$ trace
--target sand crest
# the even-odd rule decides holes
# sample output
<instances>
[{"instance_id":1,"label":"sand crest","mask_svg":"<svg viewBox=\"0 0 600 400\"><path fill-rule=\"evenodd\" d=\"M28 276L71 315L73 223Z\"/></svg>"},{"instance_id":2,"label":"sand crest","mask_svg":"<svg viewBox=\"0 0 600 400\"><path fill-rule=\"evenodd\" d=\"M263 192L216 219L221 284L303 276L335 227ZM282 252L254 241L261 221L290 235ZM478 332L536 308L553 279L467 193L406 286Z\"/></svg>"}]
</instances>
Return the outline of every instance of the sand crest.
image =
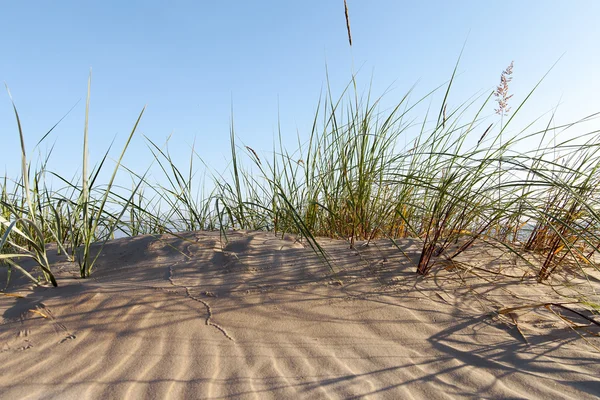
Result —
<instances>
[{"instance_id":1,"label":"sand crest","mask_svg":"<svg viewBox=\"0 0 600 400\"><path fill-rule=\"evenodd\" d=\"M534 278L516 267L505 268L505 276L486 275L483 264L497 262L493 249L476 248L465 255L474 269L466 273L459 264L436 269L436 273L423 280L413 272L419 244L409 240L398 242L401 252L386 240L350 249L345 241L325 240L320 241L335 262L336 275L305 245L291 236L279 237L267 232L229 232L226 241L216 232L191 232L179 238L168 235L120 239L108 243L90 280L77 279L77 265L55 260L59 288L35 288L15 277L6 293L0 295L0 399L166 398L181 399L296 399L388 398L393 399L495 398L560 398L589 399L600 397L600 360L598 327L566 311L563 315L583 328L574 330L546 307L519 309L500 315L498 309L536 303L566 302L562 288L536 284ZM599 290L600 284L592 279L589 290Z\"/></svg>"}]
</instances>

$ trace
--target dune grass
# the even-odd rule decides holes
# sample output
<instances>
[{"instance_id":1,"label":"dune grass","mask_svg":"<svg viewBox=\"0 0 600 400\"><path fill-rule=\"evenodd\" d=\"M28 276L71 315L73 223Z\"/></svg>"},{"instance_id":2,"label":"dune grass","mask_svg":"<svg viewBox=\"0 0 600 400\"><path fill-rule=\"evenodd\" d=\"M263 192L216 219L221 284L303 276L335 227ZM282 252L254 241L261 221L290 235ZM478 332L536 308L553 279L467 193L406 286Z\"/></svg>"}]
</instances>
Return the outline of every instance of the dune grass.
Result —
<instances>
[{"instance_id":1,"label":"dune grass","mask_svg":"<svg viewBox=\"0 0 600 400\"><path fill-rule=\"evenodd\" d=\"M511 253L535 252L545 260L536 271L539 282L547 280L558 271L598 269L597 257L600 246L600 152L599 130L590 130L578 139L560 139L598 116L594 114L572 124L533 131L529 125L510 138L505 136L515 116L531 98L532 90L509 118L490 119L489 113L494 93L454 106L449 102L456 69L444 90L443 103L416 122L412 114L416 106L432 99L433 92L410 104L408 92L391 108L381 107L383 97L373 97L370 92L361 95L354 77L339 97L328 91L320 98L308 140L292 152L282 146L282 131L270 156L259 155L251 146L239 145L232 118L230 134L231 163L228 177L203 165L214 189L206 194L194 166L203 160L193 147L187 165L182 165L169 153L168 143L162 146L148 139L147 146L162 176L152 179L122 166L122 160L144 111L140 113L120 153L108 182L102 185L97 180L110 152L110 147L95 168L88 170L88 123L91 76L88 85L81 176L70 179L48 169L48 158L33 174L26 157L24 137L15 105L14 109L22 151L21 176L14 179L5 176L0 183L0 244L3 267L18 270L33 280L56 283L47 260L44 244L57 242L59 251L79 262L81 278L89 277L104 244L117 232L123 235L158 234L188 230L221 230L225 236L229 229L254 229L301 235L332 269L336 268L318 242L320 236L346 239L351 247L359 240L368 242L376 238L419 238L423 250L414 271L427 276L439 259L451 260L479 241L495 242ZM22 257L34 258L42 273L37 278L18 265ZM115 187L115 178L119 170L132 176L132 188ZM58 190L50 189L45 183L49 175L64 185ZM536 139L538 146L532 150L522 144Z\"/></svg>"},{"instance_id":2,"label":"dune grass","mask_svg":"<svg viewBox=\"0 0 600 400\"><path fill-rule=\"evenodd\" d=\"M91 73L89 75L83 141L83 156L81 184L78 185L56 173L47 170L48 156L42 165L34 174L34 186L31 187L30 178L31 166L27 159L23 133L17 107L12 102L17 124L21 147L21 175L14 183L14 192L9 194L7 184L9 180L5 176L0 201L0 232L2 236L0 243L0 258L9 269L16 268L37 283L41 281L25 271L18 263L19 259L25 257L32 258L36 261L43 273L42 280L57 285L48 262L45 244L56 243L59 251L69 255L65 247L70 247L70 258L75 258L80 266L80 274L82 278L89 277L103 246L117 228L124 213L128 210L137 191L143 180L131 191L129 200L119 201L112 190L114 181L125 153L144 111L141 112L117 161L109 182L100 189L96 189L96 181L108 156L110 148L104 155L99 165L92 171L88 173L88 122L91 87ZM50 173L67 186L57 191L51 191L45 184L45 176ZM110 213L105 210L110 198L112 209L122 210L116 213ZM101 242L94 255L91 252L92 243Z\"/></svg>"}]
</instances>

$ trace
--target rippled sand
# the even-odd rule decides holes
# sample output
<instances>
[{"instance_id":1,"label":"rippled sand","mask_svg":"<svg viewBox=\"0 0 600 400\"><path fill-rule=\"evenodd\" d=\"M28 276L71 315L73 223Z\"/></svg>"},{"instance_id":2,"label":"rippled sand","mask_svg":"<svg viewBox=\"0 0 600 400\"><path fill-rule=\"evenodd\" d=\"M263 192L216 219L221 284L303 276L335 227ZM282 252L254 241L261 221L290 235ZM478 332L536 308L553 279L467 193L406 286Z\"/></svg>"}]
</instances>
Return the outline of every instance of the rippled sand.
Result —
<instances>
[{"instance_id":1,"label":"rippled sand","mask_svg":"<svg viewBox=\"0 0 600 400\"><path fill-rule=\"evenodd\" d=\"M400 250L385 240L351 249L345 241L321 240L333 260L335 275L307 246L291 237L255 232L230 232L226 240L217 233L195 232L180 235L145 236L108 242L91 280L77 279L77 266L57 259L55 266L60 288L34 288L15 276L6 294L0 294L0 399L170 398L293 399L387 398L392 399L485 398L597 398L600 394L600 354L599 328L569 311L555 307L526 308L498 314L505 307L566 301L560 288L536 284L531 272L508 262L502 278L477 268L502 268L503 263L490 248L476 248L462 258L476 268L468 272L459 264L440 267L426 280L414 274L419 245L411 240L398 242ZM586 328L572 329L555 312ZM598 282L594 280L585 288L599 290Z\"/></svg>"}]
</instances>

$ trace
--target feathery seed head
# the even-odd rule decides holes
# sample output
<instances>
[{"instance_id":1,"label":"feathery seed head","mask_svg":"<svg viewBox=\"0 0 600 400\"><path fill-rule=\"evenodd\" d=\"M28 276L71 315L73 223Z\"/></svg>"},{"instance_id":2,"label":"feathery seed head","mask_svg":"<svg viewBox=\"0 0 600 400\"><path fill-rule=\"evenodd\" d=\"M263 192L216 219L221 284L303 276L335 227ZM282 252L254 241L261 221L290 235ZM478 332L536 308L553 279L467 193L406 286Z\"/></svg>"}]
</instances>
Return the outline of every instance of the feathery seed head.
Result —
<instances>
[{"instance_id":1,"label":"feathery seed head","mask_svg":"<svg viewBox=\"0 0 600 400\"><path fill-rule=\"evenodd\" d=\"M512 79L512 74L514 62L513 60L508 67L502 72L500 84L497 88L494 94L497 97L498 107L495 111L496 113L501 115L506 114L510 111L510 107L508 105L508 101L513 95L508 95L509 84Z\"/></svg>"}]
</instances>

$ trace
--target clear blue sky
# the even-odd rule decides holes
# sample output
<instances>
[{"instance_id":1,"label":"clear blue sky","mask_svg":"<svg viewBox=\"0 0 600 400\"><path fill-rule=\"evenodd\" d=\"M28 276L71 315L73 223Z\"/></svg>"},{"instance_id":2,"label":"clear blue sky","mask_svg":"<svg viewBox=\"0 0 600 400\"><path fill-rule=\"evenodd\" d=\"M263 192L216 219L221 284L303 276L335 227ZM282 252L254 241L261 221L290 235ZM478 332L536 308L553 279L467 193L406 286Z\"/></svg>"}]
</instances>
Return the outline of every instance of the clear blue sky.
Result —
<instances>
[{"instance_id":1,"label":"clear blue sky","mask_svg":"<svg viewBox=\"0 0 600 400\"><path fill-rule=\"evenodd\" d=\"M1 1L2 33L0 37L0 80L8 84L21 116L29 152L40 137L78 101L82 100L51 136L47 144L58 143L50 167L68 176L79 170L88 70L93 67L90 125L90 157L96 162L117 134L117 148L124 141L143 105L149 105L125 163L140 173L151 163L141 133L160 143L172 132L171 153L185 163L195 136L198 152L212 167L223 169L228 158L229 122L233 103L236 131L241 141L260 151L270 150L276 130L279 109L285 141L293 148L297 131L306 139L328 66L333 91L337 94L359 68L359 82L366 87L373 76L373 92L380 95L390 84L395 89L385 98L392 104L418 81L413 99L448 80L464 42L466 46L450 105L458 105L476 93L489 92L498 84L500 73L513 59L515 63L512 87L515 103L521 101L560 56L564 54L522 115L526 119L534 119L560 103L558 121L570 121L600 110L600 78L599 25L600 1L529 0L525 1L450 1L348 0L354 46L348 45L342 0L202 1L39 1ZM8 95L4 90L0 95L0 168L7 169L10 177L18 174L18 134Z\"/></svg>"}]
</instances>

